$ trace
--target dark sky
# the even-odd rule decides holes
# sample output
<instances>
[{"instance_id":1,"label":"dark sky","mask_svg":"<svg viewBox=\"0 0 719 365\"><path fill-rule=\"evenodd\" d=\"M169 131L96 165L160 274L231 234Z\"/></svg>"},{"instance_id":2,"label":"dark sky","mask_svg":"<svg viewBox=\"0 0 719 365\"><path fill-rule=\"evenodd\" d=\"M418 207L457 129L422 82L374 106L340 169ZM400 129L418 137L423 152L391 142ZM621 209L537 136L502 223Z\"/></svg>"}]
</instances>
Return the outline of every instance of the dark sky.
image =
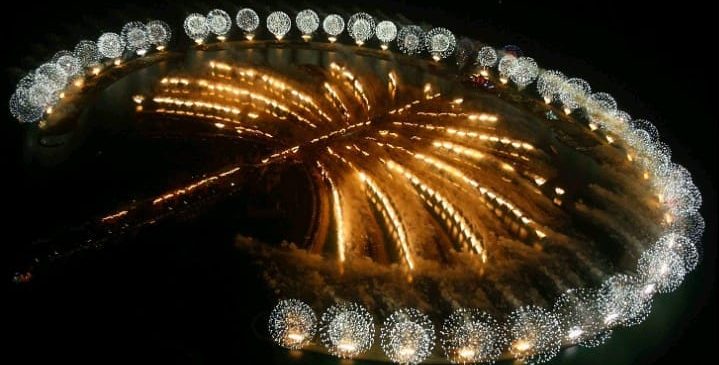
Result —
<instances>
[{"instance_id":1,"label":"dark sky","mask_svg":"<svg viewBox=\"0 0 719 365\"><path fill-rule=\"evenodd\" d=\"M446 27L458 33L496 45L517 44L542 65L552 65L570 75L584 78L590 82L594 90L610 92L632 116L652 120L674 152L673 159L690 170L704 196L703 214L707 221L705 260L702 280L706 294L695 299L697 303L686 316L688 323L665 348L640 361L668 364L690 358L713 358L717 341L716 300L714 263L716 244L716 174L719 67L719 2L649 2L642 6L624 1L575 1L566 3L549 1L473 1L475 8L440 0L429 2L384 0L380 1L352 1L356 8L389 15L404 14L408 19ZM19 1L3 15L3 94L6 101L21 73L39 65L43 57L50 58L54 52L83 38L95 39L102 29L116 31L131 17L166 19L178 31L184 9L206 11L217 6L231 11L237 7L230 2L190 1L171 2L193 4L166 6L165 2L138 2L97 0L88 5L68 5L61 1L45 4L29 1ZM33 193L23 190L23 167L21 163L19 136L23 131L6 112L0 131L3 138L0 150L9 172L3 179L14 189L3 205L11 210L23 202L22 195ZM10 225L20 232L34 224L28 215L11 218Z\"/></svg>"}]
</instances>

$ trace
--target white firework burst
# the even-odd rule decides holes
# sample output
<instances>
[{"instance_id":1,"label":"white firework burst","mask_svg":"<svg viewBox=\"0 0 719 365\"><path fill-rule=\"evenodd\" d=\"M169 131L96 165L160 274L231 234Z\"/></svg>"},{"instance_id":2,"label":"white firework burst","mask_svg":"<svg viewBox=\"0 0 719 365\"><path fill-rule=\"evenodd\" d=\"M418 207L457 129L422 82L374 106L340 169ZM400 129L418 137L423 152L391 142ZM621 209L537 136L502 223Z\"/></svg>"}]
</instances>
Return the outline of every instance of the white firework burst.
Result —
<instances>
[{"instance_id":1,"label":"white firework burst","mask_svg":"<svg viewBox=\"0 0 719 365\"><path fill-rule=\"evenodd\" d=\"M140 55L144 55L150 46L150 42L148 38L146 25L137 21L133 21L124 25L120 33L125 46L126 50L130 52L134 52Z\"/></svg>"},{"instance_id":2,"label":"white firework burst","mask_svg":"<svg viewBox=\"0 0 719 365\"><path fill-rule=\"evenodd\" d=\"M585 80L578 78L570 78L563 84L559 93L559 99L565 108L569 110L574 110L581 106L585 101L587 97L591 92L591 86Z\"/></svg>"},{"instance_id":3,"label":"white firework burst","mask_svg":"<svg viewBox=\"0 0 719 365\"><path fill-rule=\"evenodd\" d=\"M83 40L77 43L73 51L73 55L77 57L83 67L88 67L96 65L100 60L101 56L98 48L96 43L92 41L88 40Z\"/></svg>"},{"instance_id":4,"label":"white firework burst","mask_svg":"<svg viewBox=\"0 0 719 365\"><path fill-rule=\"evenodd\" d=\"M61 67L65 73L69 78L74 77L81 73L83 69L80 60L71 53L65 50L66 54L61 55L55 60L55 64Z\"/></svg>"},{"instance_id":5,"label":"white firework burst","mask_svg":"<svg viewBox=\"0 0 719 365\"><path fill-rule=\"evenodd\" d=\"M479 49L477 54L476 63L485 68L492 67L496 64L498 60L498 56L496 51L493 47L489 46L485 46Z\"/></svg>"},{"instance_id":6,"label":"white firework burst","mask_svg":"<svg viewBox=\"0 0 719 365\"><path fill-rule=\"evenodd\" d=\"M125 49L125 44L121 36L115 33L108 32L101 35L98 39L97 43L99 52L103 57L111 59L121 57Z\"/></svg>"},{"instance_id":7,"label":"white firework burst","mask_svg":"<svg viewBox=\"0 0 719 365\"><path fill-rule=\"evenodd\" d=\"M497 69L500 76L503 80L502 82L506 82L509 78L511 73L517 62L517 58L514 54L508 53L503 55L497 64Z\"/></svg>"},{"instance_id":8,"label":"white firework burst","mask_svg":"<svg viewBox=\"0 0 719 365\"><path fill-rule=\"evenodd\" d=\"M388 44L396 39L397 35L397 27L393 22L385 20L378 23L375 30L376 37L379 39L382 45L386 50Z\"/></svg>"},{"instance_id":9,"label":"white firework burst","mask_svg":"<svg viewBox=\"0 0 719 365\"><path fill-rule=\"evenodd\" d=\"M192 13L187 16L184 21L183 26L184 30L188 37L197 43L202 43L209 36L210 30L208 26L206 17L204 15L197 13Z\"/></svg>"},{"instance_id":10,"label":"white firework burst","mask_svg":"<svg viewBox=\"0 0 719 365\"><path fill-rule=\"evenodd\" d=\"M146 24L147 37L150 44L160 48L161 49L167 45L171 39L172 33L170 26L166 22L159 20L152 20Z\"/></svg>"},{"instance_id":11,"label":"white firework burst","mask_svg":"<svg viewBox=\"0 0 719 365\"><path fill-rule=\"evenodd\" d=\"M559 93L566 79L566 78L562 72L554 70L545 70L540 73L536 85L537 91L547 103L552 102Z\"/></svg>"},{"instance_id":12,"label":"white firework burst","mask_svg":"<svg viewBox=\"0 0 719 365\"><path fill-rule=\"evenodd\" d=\"M693 182L691 175L683 166L672 163L660 177L654 180L656 184L655 188L660 196L663 204L668 213L675 219L679 219L687 215L693 214L698 211L702 204L702 198L700 192Z\"/></svg>"},{"instance_id":13,"label":"white firework burst","mask_svg":"<svg viewBox=\"0 0 719 365\"><path fill-rule=\"evenodd\" d=\"M363 44L370 39L371 39L374 34L376 24L374 18L370 15L363 12L352 14L347 23L347 30L349 34L359 46Z\"/></svg>"},{"instance_id":14,"label":"white firework burst","mask_svg":"<svg viewBox=\"0 0 719 365\"><path fill-rule=\"evenodd\" d=\"M213 9L207 13L206 20L207 26L210 32L216 35L218 39L222 39L231 31L232 21L230 15L225 11L221 9Z\"/></svg>"},{"instance_id":15,"label":"white firework burst","mask_svg":"<svg viewBox=\"0 0 719 365\"><path fill-rule=\"evenodd\" d=\"M235 21L238 27L244 32L246 36L253 35L258 28L260 24L260 19L257 13L253 9L249 8L244 8L239 10L235 17Z\"/></svg>"},{"instance_id":16,"label":"white firework burst","mask_svg":"<svg viewBox=\"0 0 719 365\"><path fill-rule=\"evenodd\" d=\"M589 95L589 96L584 107L588 118L592 121L601 125L607 124L603 121L612 117L612 113L617 109L617 104L614 98L610 94L603 92L596 92Z\"/></svg>"},{"instance_id":17,"label":"white firework burst","mask_svg":"<svg viewBox=\"0 0 719 365\"><path fill-rule=\"evenodd\" d=\"M415 55L421 53L425 45L425 32L419 26L413 25L402 27L398 33L397 40L397 46L402 52L408 55Z\"/></svg>"},{"instance_id":18,"label":"white firework burst","mask_svg":"<svg viewBox=\"0 0 719 365\"><path fill-rule=\"evenodd\" d=\"M402 364L416 364L422 361L428 357L434 347L435 331L432 323L427 315L414 308L403 308L392 313L384 322L381 331L380 339L382 348L388 358L395 362Z\"/></svg>"},{"instance_id":19,"label":"white firework burst","mask_svg":"<svg viewBox=\"0 0 719 365\"><path fill-rule=\"evenodd\" d=\"M573 344L577 344L586 347L596 347L607 341L611 334L611 330L604 327L599 306L598 295L596 291L584 288L571 289L562 294L555 303L553 310L559 321L564 342Z\"/></svg>"},{"instance_id":20,"label":"white firework burst","mask_svg":"<svg viewBox=\"0 0 719 365\"><path fill-rule=\"evenodd\" d=\"M39 108L44 112L46 108L54 104L58 100L57 91L52 89L47 81L40 81L38 77L36 77L36 81L25 91L23 93L24 99L21 99L29 104L28 105L34 108Z\"/></svg>"},{"instance_id":21,"label":"white firework burst","mask_svg":"<svg viewBox=\"0 0 719 365\"><path fill-rule=\"evenodd\" d=\"M338 36L343 32L345 27L345 23L343 19L340 15L336 14L331 14L324 19L322 24L324 32L327 34L330 41L333 42L335 41L337 36Z\"/></svg>"},{"instance_id":22,"label":"white firework burst","mask_svg":"<svg viewBox=\"0 0 719 365\"><path fill-rule=\"evenodd\" d=\"M639 274L647 285L651 285L652 290L661 293L668 293L674 291L682 283L686 273L684 260L671 248L659 242L641 254L639 261L638 268Z\"/></svg>"},{"instance_id":23,"label":"white firework burst","mask_svg":"<svg viewBox=\"0 0 719 365\"><path fill-rule=\"evenodd\" d=\"M604 281L599 291L599 308L602 318L602 324L606 327L613 327L619 325L630 326L638 324L645 320L651 311L651 301L654 290L650 287L644 286L636 277L623 274L617 274Z\"/></svg>"},{"instance_id":24,"label":"white firework burst","mask_svg":"<svg viewBox=\"0 0 719 365\"><path fill-rule=\"evenodd\" d=\"M48 89L54 92L61 90L67 85L68 75L62 67L55 63L46 63L36 68L35 75L34 84L41 84Z\"/></svg>"},{"instance_id":25,"label":"white firework burst","mask_svg":"<svg viewBox=\"0 0 719 365\"><path fill-rule=\"evenodd\" d=\"M534 306L524 306L514 311L509 317L508 321L509 339L509 351L516 358L528 364L537 364L545 362L557 355L560 349L561 343L560 326L557 317L552 313L540 307Z\"/></svg>"},{"instance_id":26,"label":"white firework burst","mask_svg":"<svg viewBox=\"0 0 719 365\"><path fill-rule=\"evenodd\" d=\"M459 364L478 363L492 363L500 357L507 343L506 331L495 319L488 314L475 309L460 309L453 312L445 321L440 332L442 345L445 355L451 362Z\"/></svg>"},{"instance_id":27,"label":"white firework burst","mask_svg":"<svg viewBox=\"0 0 719 365\"><path fill-rule=\"evenodd\" d=\"M341 303L330 307L321 315L320 337L321 341L331 354L343 358L353 358L365 352L372 346L375 330L375 326L371 314L362 306L356 303Z\"/></svg>"},{"instance_id":28,"label":"white firework burst","mask_svg":"<svg viewBox=\"0 0 719 365\"><path fill-rule=\"evenodd\" d=\"M536 79L539 72L539 68L535 60L530 57L519 57L513 65L510 70L509 78L521 89L532 83Z\"/></svg>"},{"instance_id":29,"label":"white firework burst","mask_svg":"<svg viewBox=\"0 0 719 365\"><path fill-rule=\"evenodd\" d=\"M16 119L22 123L32 123L41 119L43 115L44 111L43 107L33 105L28 99L28 89L19 87L12 95L9 101L9 109L11 113Z\"/></svg>"},{"instance_id":30,"label":"white firework burst","mask_svg":"<svg viewBox=\"0 0 719 365\"><path fill-rule=\"evenodd\" d=\"M309 38L319 27L320 22L319 17L315 11L310 9L306 9L297 13L295 20L296 26L305 38Z\"/></svg>"},{"instance_id":31,"label":"white firework burst","mask_svg":"<svg viewBox=\"0 0 719 365\"><path fill-rule=\"evenodd\" d=\"M282 39L291 29L291 19L287 13L280 11L274 11L267 16L266 22L266 26L269 32L273 34L278 40Z\"/></svg>"},{"instance_id":32,"label":"white firework burst","mask_svg":"<svg viewBox=\"0 0 719 365\"><path fill-rule=\"evenodd\" d=\"M438 27L430 30L425 37L425 46L428 51L435 60L443 59L449 57L454 52L456 44L456 38L452 32L445 28Z\"/></svg>"},{"instance_id":33,"label":"white firework burst","mask_svg":"<svg viewBox=\"0 0 719 365\"><path fill-rule=\"evenodd\" d=\"M672 234L684 237L689 241L688 243L692 245L697 253L697 264L699 259L701 248L700 244L706 225L702 216L697 212L693 212L673 221L667 230L668 234ZM696 265L690 265L691 267L690 271L694 269ZM685 257L681 253L680 256Z\"/></svg>"},{"instance_id":34,"label":"white firework burst","mask_svg":"<svg viewBox=\"0 0 719 365\"><path fill-rule=\"evenodd\" d=\"M299 349L311 342L315 334L317 322L317 318L311 307L305 303L296 299L287 299L279 302L274 308L270 314L269 323L269 332L274 342L283 347L290 349Z\"/></svg>"}]
</instances>

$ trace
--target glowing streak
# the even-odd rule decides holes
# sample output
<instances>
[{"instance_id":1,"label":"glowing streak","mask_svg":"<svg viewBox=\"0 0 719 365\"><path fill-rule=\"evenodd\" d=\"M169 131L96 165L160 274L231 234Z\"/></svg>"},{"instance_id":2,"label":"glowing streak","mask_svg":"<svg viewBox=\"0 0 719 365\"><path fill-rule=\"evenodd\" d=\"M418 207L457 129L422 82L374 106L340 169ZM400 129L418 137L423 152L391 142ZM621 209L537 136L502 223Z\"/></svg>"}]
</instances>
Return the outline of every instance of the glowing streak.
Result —
<instances>
[{"instance_id":1,"label":"glowing streak","mask_svg":"<svg viewBox=\"0 0 719 365\"><path fill-rule=\"evenodd\" d=\"M337 92L329 83L325 82L323 86L326 90L325 96L330 102L341 110L343 116L344 116L345 120L349 120L351 116L347 108L341 99Z\"/></svg>"},{"instance_id":2,"label":"glowing streak","mask_svg":"<svg viewBox=\"0 0 719 365\"><path fill-rule=\"evenodd\" d=\"M332 194L333 206L333 210L335 221L337 241L337 245L338 255L340 262L345 262L345 248L346 244L345 239L344 218L341 200L338 190L330 177L326 176L330 186Z\"/></svg>"},{"instance_id":3,"label":"glowing streak","mask_svg":"<svg viewBox=\"0 0 719 365\"><path fill-rule=\"evenodd\" d=\"M188 185L165 194L154 199L152 202L153 205L157 205L162 203L168 200L174 199L187 194L198 188L202 187L211 183L219 179L219 178L228 176L233 174L240 170L240 168L236 167L218 174L217 175L213 175Z\"/></svg>"},{"instance_id":4,"label":"glowing streak","mask_svg":"<svg viewBox=\"0 0 719 365\"><path fill-rule=\"evenodd\" d=\"M116 213L112 214L111 214L100 219L103 222L111 221L124 216L127 215L128 211L127 210L123 210Z\"/></svg>"},{"instance_id":5,"label":"glowing streak","mask_svg":"<svg viewBox=\"0 0 719 365\"><path fill-rule=\"evenodd\" d=\"M392 71L388 73L388 90L392 99L394 99L395 98L398 86L398 83L396 74Z\"/></svg>"},{"instance_id":6,"label":"glowing streak","mask_svg":"<svg viewBox=\"0 0 719 365\"><path fill-rule=\"evenodd\" d=\"M390 228L390 232L398 245L404 260L409 270L414 270L414 262L410 250L406 232L397 212L390 200L372 179L363 172L359 172L359 178L367 188L367 192L373 199L381 212L386 224Z\"/></svg>"},{"instance_id":7,"label":"glowing streak","mask_svg":"<svg viewBox=\"0 0 719 365\"><path fill-rule=\"evenodd\" d=\"M187 116L195 118L199 118L208 119L235 124L242 124L242 122L233 118L220 116L212 114L207 114L199 112L194 112L169 108L160 108L153 111L148 111L148 113L153 113L174 115ZM246 133L253 134L268 138L274 138L273 135L256 129L239 126L232 126L240 134ZM216 124L224 124L222 123L215 123L215 126L219 128Z\"/></svg>"},{"instance_id":8,"label":"glowing streak","mask_svg":"<svg viewBox=\"0 0 719 365\"><path fill-rule=\"evenodd\" d=\"M371 125L372 121L367 121L350 125L313 139L306 143L304 145L310 145L318 143L329 139L338 135L342 135L362 126L367 126ZM288 155L295 154L301 149L303 145L300 145L296 145L294 146L275 153L266 158L262 160L262 163L265 164L281 158L287 157ZM357 149L361 152L363 151Z\"/></svg>"},{"instance_id":9,"label":"glowing streak","mask_svg":"<svg viewBox=\"0 0 719 365\"><path fill-rule=\"evenodd\" d=\"M467 130L458 129L435 125L429 124L423 124L407 122L393 122L393 125L432 130L443 131L449 135L461 138L466 138L478 140L482 142L493 143L514 148L514 149L519 150L533 151L535 150L534 146L524 141L501 136L494 135Z\"/></svg>"},{"instance_id":10,"label":"glowing streak","mask_svg":"<svg viewBox=\"0 0 719 365\"><path fill-rule=\"evenodd\" d=\"M435 168L446 173L452 178L468 185L479 192L486 199L493 204L505 209L510 212L513 216L525 226L530 227L534 223L532 219L528 218L525 213L505 198L491 190L481 185L475 180L471 178L458 169L442 161L420 154L413 154L415 158L426 163ZM545 235L540 231L536 230L537 235L542 239Z\"/></svg>"},{"instance_id":11,"label":"glowing streak","mask_svg":"<svg viewBox=\"0 0 719 365\"><path fill-rule=\"evenodd\" d=\"M174 78L167 78L163 80L165 84L189 86L192 82L192 84L202 89L227 95L231 95L236 99L229 99L234 102L240 102L240 98L247 98L252 102L259 102L263 104L267 107L267 113L278 116L271 110L276 109L292 116L301 122L313 128L318 127L308 119L293 110L288 106L275 99L245 88L240 88L229 84L209 81L202 79L192 81L188 79ZM171 104L188 107L197 107L205 109L221 111L226 113L239 114L240 109L231 105L219 103L210 102L198 99L188 99L172 97L164 97L158 96L152 99L155 103ZM174 91L186 93L187 90ZM222 99L227 99L221 96L217 96ZM301 108L303 106L293 103Z\"/></svg>"},{"instance_id":12,"label":"glowing streak","mask_svg":"<svg viewBox=\"0 0 719 365\"><path fill-rule=\"evenodd\" d=\"M359 79L355 77L353 73L343 67L338 66L335 62L330 65L331 71L331 75L340 79L344 79L346 84L352 90L355 97L365 108L367 111L371 110L371 105L366 94L365 94L363 85Z\"/></svg>"},{"instance_id":13,"label":"glowing streak","mask_svg":"<svg viewBox=\"0 0 719 365\"><path fill-rule=\"evenodd\" d=\"M453 222L453 226L459 230L463 242L468 242L472 248L477 254L482 255L483 261L486 261L486 255L484 255L484 249L481 241L473 232L464 216L440 193L427 185L416 176L400 165L390 160L385 164L389 169L399 173L405 177L412 185L420 191L420 195L425 196L432 200L436 206L439 206L442 211L439 215L444 219L449 219Z\"/></svg>"},{"instance_id":14,"label":"glowing streak","mask_svg":"<svg viewBox=\"0 0 719 365\"><path fill-rule=\"evenodd\" d=\"M434 112L418 111L415 115L419 116L437 118L443 118L447 117L452 118L465 118L470 121L475 122L477 121L494 123L498 121L498 117L493 114L482 113L476 114L459 113L453 112Z\"/></svg>"},{"instance_id":15,"label":"glowing streak","mask_svg":"<svg viewBox=\"0 0 719 365\"><path fill-rule=\"evenodd\" d=\"M320 108L311 96L298 90L288 83L267 73L264 73L254 68L245 68L233 66L218 62L211 61L209 64L212 69L216 69L224 71L233 71L240 77L242 81L247 81L251 83L254 81L259 81L266 85L265 89L276 95L279 93L286 95L288 94L299 101L299 103L292 103L307 111L312 112L303 105L309 105L314 111L327 121L331 121L330 116Z\"/></svg>"}]
</instances>

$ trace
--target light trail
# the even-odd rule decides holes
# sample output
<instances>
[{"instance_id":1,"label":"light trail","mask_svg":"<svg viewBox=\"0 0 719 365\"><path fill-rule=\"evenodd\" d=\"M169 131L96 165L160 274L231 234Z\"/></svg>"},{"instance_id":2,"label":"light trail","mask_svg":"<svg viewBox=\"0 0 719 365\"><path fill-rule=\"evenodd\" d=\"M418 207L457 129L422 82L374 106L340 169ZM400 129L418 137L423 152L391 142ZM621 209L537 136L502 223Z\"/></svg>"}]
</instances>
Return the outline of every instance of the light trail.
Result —
<instances>
[{"instance_id":1,"label":"light trail","mask_svg":"<svg viewBox=\"0 0 719 365\"><path fill-rule=\"evenodd\" d=\"M391 201L387 196L371 178L365 172L358 172L359 180L363 183L363 186L367 187L366 191L370 199L380 213L393 239L396 243L403 259L408 269L413 271L415 265L410 248L405 228L394 206Z\"/></svg>"},{"instance_id":2,"label":"light trail","mask_svg":"<svg viewBox=\"0 0 719 365\"><path fill-rule=\"evenodd\" d=\"M330 65L330 72L331 76L344 81L344 85L350 90L351 90L355 98L364 109L368 114L371 109L371 104L364 90L365 89L362 83L353 73L342 66L340 66L333 62Z\"/></svg>"},{"instance_id":3,"label":"light trail","mask_svg":"<svg viewBox=\"0 0 719 365\"><path fill-rule=\"evenodd\" d=\"M333 105L339 109L346 123L349 123L349 120L351 120L351 115L347 107L342 100L339 94L332 85L326 82L322 85L326 91L324 94L328 101L330 101Z\"/></svg>"},{"instance_id":4,"label":"light trail","mask_svg":"<svg viewBox=\"0 0 719 365\"><path fill-rule=\"evenodd\" d=\"M102 218L101 219L101 220L103 223L113 221L117 219L127 215L128 213L128 211L127 210L124 210L108 215Z\"/></svg>"},{"instance_id":5,"label":"light trail","mask_svg":"<svg viewBox=\"0 0 719 365\"><path fill-rule=\"evenodd\" d=\"M319 106L311 96L292 86L291 84L271 75L270 73L263 72L255 68L247 68L232 66L219 62L212 61L208 64L213 70L230 71L234 71L240 78L240 80L254 86L255 82L261 83L266 86L262 88L275 95L280 96L288 95L291 96L290 102L294 105L312 114L317 114L323 118L326 122L331 122L332 118Z\"/></svg>"},{"instance_id":6,"label":"light trail","mask_svg":"<svg viewBox=\"0 0 719 365\"><path fill-rule=\"evenodd\" d=\"M495 123L499 120L498 116L493 114L483 113L466 113L444 112L433 112L419 111L414 114L421 117L442 118L459 118L474 122L484 122Z\"/></svg>"},{"instance_id":7,"label":"light trail","mask_svg":"<svg viewBox=\"0 0 719 365\"><path fill-rule=\"evenodd\" d=\"M332 179L327 175L327 179L331 188L333 204L333 212L335 219L336 235L338 255L340 262L344 262L346 258L345 254L346 246L344 223L344 217L341 198L338 190Z\"/></svg>"},{"instance_id":8,"label":"light trail","mask_svg":"<svg viewBox=\"0 0 719 365\"><path fill-rule=\"evenodd\" d=\"M233 118L220 116L213 114L209 114L169 108L159 108L152 111L144 111L147 113L154 113L168 115L173 115L186 116L194 118L206 119L210 119L214 121L236 124L243 124L240 120ZM236 130L240 134L247 133L267 138L275 138L272 134L259 130L238 125L236 125L231 127ZM215 125L219 128L223 127L218 126L216 122Z\"/></svg>"},{"instance_id":9,"label":"light trail","mask_svg":"<svg viewBox=\"0 0 719 365\"><path fill-rule=\"evenodd\" d=\"M482 257L482 262L486 261L487 256L481 241L474 232L467 220L457 208L453 205L438 191L430 187L415 175L405 168L392 160L386 162L387 168L402 175L418 190L423 199L445 222L450 221L453 223L448 224L448 232L452 232L454 227L458 229L458 235L461 243L466 246L468 244L474 252Z\"/></svg>"},{"instance_id":10,"label":"light trail","mask_svg":"<svg viewBox=\"0 0 719 365\"><path fill-rule=\"evenodd\" d=\"M221 178L234 174L240 170L239 166L208 177L207 177L195 182L159 196L152 201L152 205L158 205L163 203L169 200L172 200L190 193L195 190L199 188L209 184Z\"/></svg>"},{"instance_id":11,"label":"light trail","mask_svg":"<svg viewBox=\"0 0 719 365\"><path fill-rule=\"evenodd\" d=\"M522 210L518 208L506 198L482 185L478 182L465 174L460 170L440 160L420 154L414 154L415 158L445 173L451 178L461 182L469 186L480 193L484 198L509 212L522 224L526 226L529 231L534 231L542 238L543 233L533 226L535 225L534 221L525 214Z\"/></svg>"}]
</instances>

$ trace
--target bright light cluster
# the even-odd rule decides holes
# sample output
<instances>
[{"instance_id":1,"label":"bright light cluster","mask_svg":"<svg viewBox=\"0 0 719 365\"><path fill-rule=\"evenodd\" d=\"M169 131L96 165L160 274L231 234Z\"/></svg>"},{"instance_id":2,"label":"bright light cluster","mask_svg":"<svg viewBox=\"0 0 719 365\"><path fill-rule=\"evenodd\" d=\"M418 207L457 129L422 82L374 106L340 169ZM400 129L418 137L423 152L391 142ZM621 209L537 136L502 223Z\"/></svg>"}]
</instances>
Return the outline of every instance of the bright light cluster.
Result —
<instances>
[{"instance_id":1,"label":"bright light cluster","mask_svg":"<svg viewBox=\"0 0 719 365\"><path fill-rule=\"evenodd\" d=\"M310 9L306 9L301 11L296 15L295 22L298 29L303 35L303 37L308 37L312 35L319 27L319 17L315 11Z\"/></svg>"},{"instance_id":2,"label":"bright light cluster","mask_svg":"<svg viewBox=\"0 0 719 365\"><path fill-rule=\"evenodd\" d=\"M501 356L507 341L505 329L490 315L475 309L466 309L462 308L454 312L446 318L440 332L442 348L446 357L452 362L458 364L487 363L493 363Z\"/></svg>"},{"instance_id":3,"label":"bright light cluster","mask_svg":"<svg viewBox=\"0 0 719 365\"><path fill-rule=\"evenodd\" d=\"M268 31L274 35L276 39L280 40L290 31L291 25L291 19L287 13L280 11L274 11L267 16L266 22Z\"/></svg>"},{"instance_id":4,"label":"bright light cluster","mask_svg":"<svg viewBox=\"0 0 719 365\"><path fill-rule=\"evenodd\" d=\"M425 41L425 47L435 60L438 60L446 58L453 54L456 46L456 39L452 32L445 28L432 28L426 35L424 39Z\"/></svg>"},{"instance_id":5,"label":"bright light cluster","mask_svg":"<svg viewBox=\"0 0 719 365\"><path fill-rule=\"evenodd\" d=\"M425 32L419 26L413 25L402 27L397 36L397 44L400 51L408 55L415 55L421 53L425 46Z\"/></svg>"},{"instance_id":6,"label":"bright light cluster","mask_svg":"<svg viewBox=\"0 0 719 365\"><path fill-rule=\"evenodd\" d=\"M403 308L394 312L385 320L381 329L380 339L382 348L387 357L396 363L405 364L416 364L421 362L429 356L434 346L435 334L434 326L427 315L416 309L412 308Z\"/></svg>"},{"instance_id":7,"label":"bright light cluster","mask_svg":"<svg viewBox=\"0 0 719 365\"><path fill-rule=\"evenodd\" d=\"M370 15L361 11L360 13L356 13L350 17L347 23L347 30L349 34L355 41L358 45L362 45L374 35L376 24L374 18Z\"/></svg>"},{"instance_id":8,"label":"bright light cluster","mask_svg":"<svg viewBox=\"0 0 719 365\"><path fill-rule=\"evenodd\" d=\"M206 20L207 26L210 32L216 35L220 40L224 40L224 37L231 31L232 21L229 14L225 11L220 9L214 9L209 12L206 16Z\"/></svg>"},{"instance_id":9,"label":"bright light cluster","mask_svg":"<svg viewBox=\"0 0 719 365\"><path fill-rule=\"evenodd\" d=\"M336 41L336 37L344 31L345 23L343 19L340 15L336 14L331 14L324 18L322 25L323 29L328 36L328 39L332 42Z\"/></svg>"},{"instance_id":10,"label":"bright light cluster","mask_svg":"<svg viewBox=\"0 0 719 365\"><path fill-rule=\"evenodd\" d=\"M197 13L192 13L186 17L183 26L185 32L190 39L194 40L197 44L203 43L209 34L210 33L210 29L207 23L207 19L204 15Z\"/></svg>"},{"instance_id":11,"label":"bright light cluster","mask_svg":"<svg viewBox=\"0 0 719 365\"><path fill-rule=\"evenodd\" d=\"M371 346L374 339L375 327L373 319L367 309L356 303L350 302L346 302L330 306L322 315L320 329L320 338L322 343L328 350L333 355L343 358L353 358L367 351Z\"/></svg>"},{"instance_id":12,"label":"bright light cluster","mask_svg":"<svg viewBox=\"0 0 719 365\"><path fill-rule=\"evenodd\" d=\"M385 20L378 23L375 30L376 37L382 42L383 48L387 49L387 45L391 42L394 41L397 36L397 27L393 22Z\"/></svg>"},{"instance_id":13,"label":"bright light cluster","mask_svg":"<svg viewBox=\"0 0 719 365\"><path fill-rule=\"evenodd\" d=\"M260 23L260 19L258 14L254 10L250 8L244 8L239 10L236 16L235 20L237 25L245 34L245 36L251 39L254 33L259 27Z\"/></svg>"},{"instance_id":14,"label":"bright light cluster","mask_svg":"<svg viewBox=\"0 0 719 365\"><path fill-rule=\"evenodd\" d=\"M558 318L563 342L581 345L585 347L594 347L600 345L606 341L611 333L611 330L606 329L602 322L602 312L599 306L600 302L596 291L584 288L570 289L561 295L555 303L553 310Z\"/></svg>"},{"instance_id":15,"label":"bright light cluster","mask_svg":"<svg viewBox=\"0 0 719 365\"><path fill-rule=\"evenodd\" d=\"M519 359L528 364L536 364L546 362L558 354L560 349L561 343L560 328L559 321L555 314L540 307L534 306L525 306L514 311L510 316L508 321L509 335L509 351L515 359Z\"/></svg>"},{"instance_id":16,"label":"bright light cluster","mask_svg":"<svg viewBox=\"0 0 719 365\"><path fill-rule=\"evenodd\" d=\"M134 21L127 23L122 29L120 34L109 32L103 33L96 41L84 40L77 43L72 51L63 50L56 53L49 62L43 64L20 79L9 101L9 111L20 123L32 123L37 122L53 112L56 103L69 92L82 90L85 77L98 74L104 66L110 66L103 61L108 61L115 65L119 65L124 57L129 57L126 52L144 55L152 45L160 46L166 44L171 37L171 33L166 23L154 20L145 24ZM162 34L157 30L162 28Z\"/></svg>"},{"instance_id":17,"label":"bright light cluster","mask_svg":"<svg viewBox=\"0 0 719 365\"><path fill-rule=\"evenodd\" d=\"M121 32L121 37L127 51L136 53L139 55L144 55L150 46L150 42L146 25L138 21L133 21L124 25Z\"/></svg>"},{"instance_id":18,"label":"bright light cluster","mask_svg":"<svg viewBox=\"0 0 719 365\"><path fill-rule=\"evenodd\" d=\"M271 337L274 342L283 347L290 349L299 349L305 346L311 342L315 334L317 325L317 318L311 307L302 301L295 299L287 299L279 302L274 308L270 314L269 323L269 332Z\"/></svg>"}]
</instances>

